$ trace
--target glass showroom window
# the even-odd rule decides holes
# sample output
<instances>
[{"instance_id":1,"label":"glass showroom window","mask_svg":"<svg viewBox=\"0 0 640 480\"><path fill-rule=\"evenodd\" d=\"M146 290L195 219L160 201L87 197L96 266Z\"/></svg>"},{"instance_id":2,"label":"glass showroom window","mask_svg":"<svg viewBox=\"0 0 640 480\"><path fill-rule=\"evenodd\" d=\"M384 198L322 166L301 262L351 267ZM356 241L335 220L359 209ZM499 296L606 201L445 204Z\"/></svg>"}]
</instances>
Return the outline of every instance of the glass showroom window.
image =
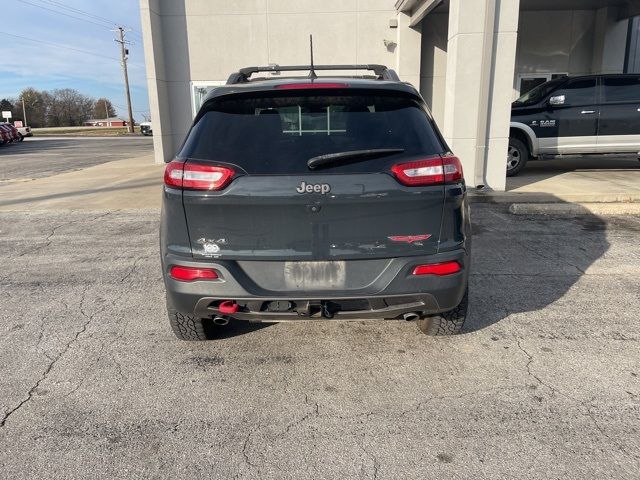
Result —
<instances>
[{"instance_id":1,"label":"glass showroom window","mask_svg":"<svg viewBox=\"0 0 640 480\"><path fill-rule=\"evenodd\" d=\"M217 86L223 85L227 82L223 81L195 81L191 83L192 112L192 114L194 117L200 108L205 97L209 91Z\"/></svg>"}]
</instances>

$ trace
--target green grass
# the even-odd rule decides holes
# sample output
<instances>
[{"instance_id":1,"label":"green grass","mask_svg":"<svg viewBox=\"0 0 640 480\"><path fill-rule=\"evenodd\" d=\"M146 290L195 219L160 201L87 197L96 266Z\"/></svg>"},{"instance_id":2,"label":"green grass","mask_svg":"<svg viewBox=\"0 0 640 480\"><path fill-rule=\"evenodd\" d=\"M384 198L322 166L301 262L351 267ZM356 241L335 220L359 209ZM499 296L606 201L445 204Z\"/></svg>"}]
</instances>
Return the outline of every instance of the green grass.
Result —
<instances>
[{"instance_id":1,"label":"green grass","mask_svg":"<svg viewBox=\"0 0 640 480\"><path fill-rule=\"evenodd\" d=\"M129 135L126 127L85 127L77 128L53 128L33 129L32 131L34 136L78 136L105 137L124 136ZM138 126L134 126L134 134L139 134L140 130Z\"/></svg>"}]
</instances>

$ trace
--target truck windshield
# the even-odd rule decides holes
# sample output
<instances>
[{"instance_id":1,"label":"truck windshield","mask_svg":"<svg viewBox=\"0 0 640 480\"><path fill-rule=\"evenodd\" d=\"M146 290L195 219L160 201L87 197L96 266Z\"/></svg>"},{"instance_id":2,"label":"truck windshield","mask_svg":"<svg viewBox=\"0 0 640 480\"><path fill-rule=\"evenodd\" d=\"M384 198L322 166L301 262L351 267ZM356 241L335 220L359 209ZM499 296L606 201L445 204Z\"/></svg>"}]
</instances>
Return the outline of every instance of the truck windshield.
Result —
<instances>
[{"instance_id":1,"label":"truck windshield","mask_svg":"<svg viewBox=\"0 0 640 480\"><path fill-rule=\"evenodd\" d=\"M193 127L178 157L214 161L235 165L250 174L282 174L311 173L307 163L313 157L345 152L379 150L385 150L385 155L370 155L364 161L340 162L325 165L320 169L323 173L338 172L377 172L386 170L400 158L418 158L443 153L444 148L429 117L418 102L410 97L391 95L354 95L314 94L309 96L276 94L266 96L262 93L254 97L240 96L214 101Z\"/></svg>"},{"instance_id":2,"label":"truck windshield","mask_svg":"<svg viewBox=\"0 0 640 480\"><path fill-rule=\"evenodd\" d=\"M552 80L539 85L523 95L514 102L513 101L514 105L529 105L534 104L539 102L560 85L566 81L566 77L563 78Z\"/></svg>"}]
</instances>

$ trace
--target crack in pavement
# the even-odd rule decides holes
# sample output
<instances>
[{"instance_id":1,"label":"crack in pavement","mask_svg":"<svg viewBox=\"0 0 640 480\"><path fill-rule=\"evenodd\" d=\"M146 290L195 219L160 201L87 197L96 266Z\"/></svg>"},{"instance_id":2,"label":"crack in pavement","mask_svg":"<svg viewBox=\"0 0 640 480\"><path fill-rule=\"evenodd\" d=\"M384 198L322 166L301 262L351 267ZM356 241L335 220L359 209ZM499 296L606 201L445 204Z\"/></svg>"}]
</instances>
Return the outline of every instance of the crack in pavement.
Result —
<instances>
[{"instance_id":1,"label":"crack in pavement","mask_svg":"<svg viewBox=\"0 0 640 480\"><path fill-rule=\"evenodd\" d=\"M582 401L571 396L551 385L541 379L531 371L531 365L534 360L533 356L522 346L520 340L521 339L515 338L519 350L527 356L527 360L526 369L529 375L533 378L541 385L545 386L551 391L552 395L557 393L570 401L580 408L584 409L586 411L582 415L586 416L590 419L594 426L600 433L603 436L624 455L630 458L640 458L638 455L632 455L614 438L607 434L599 423L591 409L594 405L589 405L586 401Z\"/></svg>"},{"instance_id":2,"label":"crack in pavement","mask_svg":"<svg viewBox=\"0 0 640 480\"><path fill-rule=\"evenodd\" d=\"M525 367L529 376L533 378L541 385L545 386L550 390L552 394L559 393L557 389L551 385L548 384L541 379L531 371L531 365L534 360L532 355L528 351L523 348L521 344L520 339L516 338L516 342L518 347L520 351L526 355L528 360ZM576 401L575 398L571 400Z\"/></svg>"},{"instance_id":3,"label":"crack in pavement","mask_svg":"<svg viewBox=\"0 0 640 480\"><path fill-rule=\"evenodd\" d=\"M29 254L34 253L38 251L46 248L50 246L53 241L52 238L55 234L57 230L65 226L73 225L73 224L86 221L82 218L74 221L64 223L53 227L50 232L44 240L45 244L34 247L19 254L18 257L22 257ZM114 211L108 211L108 212L98 215L87 221L92 222L109 215Z\"/></svg>"},{"instance_id":4,"label":"crack in pavement","mask_svg":"<svg viewBox=\"0 0 640 480\"><path fill-rule=\"evenodd\" d=\"M312 417L316 417L320 416L319 409L319 403L315 401L312 406L312 410L306 413L304 416L297 420L288 424L283 431L275 435L273 439L279 439L285 436L289 433L291 429L305 422ZM305 404L310 406L309 398L307 394L305 394Z\"/></svg>"},{"instance_id":5,"label":"crack in pavement","mask_svg":"<svg viewBox=\"0 0 640 480\"><path fill-rule=\"evenodd\" d=\"M88 316L83 307L88 287L85 287L83 291L79 306L79 311L86 320L82 325L81 328L76 331L71 339L64 347L56 357L52 360L44 371L42 375L29 390L26 397L22 400L14 407L5 412L0 420L0 428L4 427L9 418L31 400L35 392L40 385L48 376L56 364L87 329L94 316L104 310L103 308Z\"/></svg>"},{"instance_id":6,"label":"crack in pavement","mask_svg":"<svg viewBox=\"0 0 640 480\"><path fill-rule=\"evenodd\" d=\"M132 266L122 278L121 276L120 283L122 283L126 280L136 271L137 267L139 261L147 257L141 256L137 258L136 258Z\"/></svg>"},{"instance_id":7,"label":"crack in pavement","mask_svg":"<svg viewBox=\"0 0 640 480\"><path fill-rule=\"evenodd\" d=\"M376 456L364 447L364 442L366 435L364 435L361 442L357 445L363 452L372 462L373 474L373 480L377 480L380 466L379 462Z\"/></svg>"},{"instance_id":8,"label":"crack in pavement","mask_svg":"<svg viewBox=\"0 0 640 480\"><path fill-rule=\"evenodd\" d=\"M305 422L310 418L320 416L318 402L314 402L313 405L309 402L309 398L307 394L305 394L305 404L312 405L312 410L306 413L304 416L297 420L288 424L282 432L273 435L272 441L285 437L291 429ZM242 453L245 464L251 468L260 469L260 464L253 462L249 453L249 446L252 436L261 429L261 425L259 424L249 431L244 440L242 448ZM238 473L235 478L238 478Z\"/></svg>"}]
</instances>

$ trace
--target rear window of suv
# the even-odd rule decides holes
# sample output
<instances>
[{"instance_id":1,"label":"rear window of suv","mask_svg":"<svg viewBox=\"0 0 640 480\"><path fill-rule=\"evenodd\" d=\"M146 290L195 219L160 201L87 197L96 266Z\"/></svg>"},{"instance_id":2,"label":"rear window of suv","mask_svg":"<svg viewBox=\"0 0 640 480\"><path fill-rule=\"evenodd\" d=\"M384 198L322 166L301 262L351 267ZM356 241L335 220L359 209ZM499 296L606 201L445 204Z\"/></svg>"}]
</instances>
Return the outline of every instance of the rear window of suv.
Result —
<instances>
[{"instance_id":1,"label":"rear window of suv","mask_svg":"<svg viewBox=\"0 0 640 480\"><path fill-rule=\"evenodd\" d=\"M289 95L258 96L254 97L239 96L214 101L193 127L178 157L200 160L206 160L235 165L249 174L286 174L311 173L306 163L310 158L326 154L369 149L404 149L404 153L380 157L339 165L333 164L314 170L320 173L337 172L376 172L388 169L400 160L421 158L443 153L444 148L426 112L417 101L409 97L386 95L319 95L315 93L311 96Z\"/></svg>"}]
</instances>

